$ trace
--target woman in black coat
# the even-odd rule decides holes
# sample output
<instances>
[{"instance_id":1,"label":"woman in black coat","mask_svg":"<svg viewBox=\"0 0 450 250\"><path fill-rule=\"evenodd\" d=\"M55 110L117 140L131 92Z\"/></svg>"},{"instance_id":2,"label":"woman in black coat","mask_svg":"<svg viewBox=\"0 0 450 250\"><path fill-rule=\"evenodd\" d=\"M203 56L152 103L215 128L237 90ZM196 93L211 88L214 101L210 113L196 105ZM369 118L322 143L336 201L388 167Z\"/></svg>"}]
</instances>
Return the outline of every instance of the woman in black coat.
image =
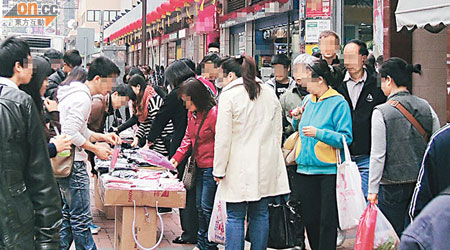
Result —
<instances>
[{"instance_id":1,"label":"woman in black coat","mask_svg":"<svg viewBox=\"0 0 450 250\"><path fill-rule=\"evenodd\" d=\"M163 105L160 108L147 137L147 142L149 145L153 144L156 138L161 134L163 130L170 121L173 121L174 129L172 140L170 144L169 157L173 156L180 145L184 136L187 126L187 112L182 100L178 96L179 86L186 80L191 77L195 77L194 71L189 67L187 63L182 60L178 60L169 65L169 66L165 72L165 79L171 86L173 90L165 97ZM196 206L195 202L196 194L195 187L187 191L186 202L186 209L180 209L180 219L183 232L181 236L177 237L173 242L177 244L184 244L188 243L192 244L197 242L197 237L198 223ZM181 178L184 172L186 160L178 165L178 177Z\"/></svg>"}]
</instances>

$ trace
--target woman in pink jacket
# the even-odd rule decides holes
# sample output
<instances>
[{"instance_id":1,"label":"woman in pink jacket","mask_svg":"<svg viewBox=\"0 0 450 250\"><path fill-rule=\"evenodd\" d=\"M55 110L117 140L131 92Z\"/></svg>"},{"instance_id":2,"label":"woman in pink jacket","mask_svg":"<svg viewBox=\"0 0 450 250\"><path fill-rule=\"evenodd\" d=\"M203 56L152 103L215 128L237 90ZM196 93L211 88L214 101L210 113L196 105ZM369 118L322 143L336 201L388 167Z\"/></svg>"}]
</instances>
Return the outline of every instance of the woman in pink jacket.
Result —
<instances>
[{"instance_id":1,"label":"woman in pink jacket","mask_svg":"<svg viewBox=\"0 0 450 250\"><path fill-rule=\"evenodd\" d=\"M198 212L199 225L198 230L198 248L202 250L213 250L217 249L217 244L208 241L208 227L211 216L216 190L216 185L212 173L213 169L215 129L217 117L217 107L214 99L205 85L199 80L192 77L185 81L180 88L178 95L183 100L188 111L188 124L184 138L180 146L171 160L172 164L176 167L187 155L189 150L194 148L195 143L197 148L192 154L195 158L197 164L196 181L196 204ZM203 119L205 120L200 130L197 141L196 137Z\"/></svg>"}]
</instances>

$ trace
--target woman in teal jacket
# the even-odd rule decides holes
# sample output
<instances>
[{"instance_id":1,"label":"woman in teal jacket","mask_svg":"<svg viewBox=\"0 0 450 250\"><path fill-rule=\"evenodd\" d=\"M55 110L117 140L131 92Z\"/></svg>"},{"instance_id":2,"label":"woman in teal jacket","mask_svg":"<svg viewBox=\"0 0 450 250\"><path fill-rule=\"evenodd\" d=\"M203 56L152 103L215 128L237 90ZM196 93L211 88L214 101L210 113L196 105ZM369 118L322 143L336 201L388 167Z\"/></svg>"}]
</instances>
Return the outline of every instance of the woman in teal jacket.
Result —
<instances>
[{"instance_id":1,"label":"woman in teal jacket","mask_svg":"<svg viewBox=\"0 0 450 250\"><path fill-rule=\"evenodd\" d=\"M332 74L326 62L321 59L308 67L307 91L311 94L304 98L302 106L293 111L294 118L293 127L299 131L300 138L296 150L296 161L298 165L296 179L296 186L299 197L302 207L307 234L312 250L323 250L336 249L336 242L338 223L338 219L336 199L336 187L337 157L338 149L343 149L343 135L349 145L352 141L352 123L349 105L341 95L328 85L332 80ZM300 122L297 118L302 114Z\"/></svg>"}]
</instances>

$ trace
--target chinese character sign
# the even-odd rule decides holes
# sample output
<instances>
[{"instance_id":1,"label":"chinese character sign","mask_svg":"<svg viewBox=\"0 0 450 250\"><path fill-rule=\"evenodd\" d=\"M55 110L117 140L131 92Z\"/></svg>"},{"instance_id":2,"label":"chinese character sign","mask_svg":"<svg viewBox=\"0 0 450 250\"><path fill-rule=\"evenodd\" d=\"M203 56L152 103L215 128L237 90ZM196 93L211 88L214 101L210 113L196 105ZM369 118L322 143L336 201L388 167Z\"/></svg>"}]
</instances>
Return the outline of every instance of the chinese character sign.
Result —
<instances>
[{"instance_id":1,"label":"chinese character sign","mask_svg":"<svg viewBox=\"0 0 450 250\"><path fill-rule=\"evenodd\" d=\"M306 0L306 17L327 17L331 16L331 0Z\"/></svg>"}]
</instances>

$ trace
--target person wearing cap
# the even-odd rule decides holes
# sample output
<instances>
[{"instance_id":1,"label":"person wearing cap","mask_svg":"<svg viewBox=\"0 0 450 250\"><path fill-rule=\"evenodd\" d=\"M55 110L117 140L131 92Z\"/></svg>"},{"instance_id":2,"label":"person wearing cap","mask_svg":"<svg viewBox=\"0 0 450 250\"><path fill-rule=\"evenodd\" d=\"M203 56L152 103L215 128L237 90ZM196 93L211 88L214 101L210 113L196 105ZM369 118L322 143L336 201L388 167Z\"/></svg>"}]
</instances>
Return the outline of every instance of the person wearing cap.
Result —
<instances>
[{"instance_id":1,"label":"person wearing cap","mask_svg":"<svg viewBox=\"0 0 450 250\"><path fill-rule=\"evenodd\" d=\"M295 86L295 81L289 76L290 66L291 62L288 56L284 54L278 54L273 56L271 61L274 71L274 77L265 82L272 88L273 88L278 98L290 88L290 87Z\"/></svg>"}]
</instances>

